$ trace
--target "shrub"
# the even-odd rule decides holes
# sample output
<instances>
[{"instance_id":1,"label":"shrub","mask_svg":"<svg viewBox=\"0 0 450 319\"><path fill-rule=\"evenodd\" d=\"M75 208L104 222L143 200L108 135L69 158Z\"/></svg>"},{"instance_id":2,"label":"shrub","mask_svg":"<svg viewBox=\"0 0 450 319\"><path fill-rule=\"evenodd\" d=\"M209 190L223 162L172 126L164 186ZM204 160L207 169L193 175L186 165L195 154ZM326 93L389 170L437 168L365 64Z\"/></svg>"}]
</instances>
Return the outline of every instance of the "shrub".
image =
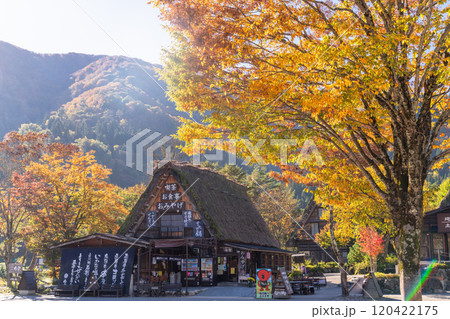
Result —
<instances>
[{"instance_id":1,"label":"shrub","mask_svg":"<svg viewBox=\"0 0 450 319\"><path fill-rule=\"evenodd\" d=\"M442 263L437 263L434 268L437 269L450 269L450 264Z\"/></svg>"},{"instance_id":2,"label":"shrub","mask_svg":"<svg viewBox=\"0 0 450 319\"><path fill-rule=\"evenodd\" d=\"M392 274L388 273L388 274L380 272L375 272L375 277L378 279L392 279L399 278L399 275L397 274Z\"/></svg>"},{"instance_id":3,"label":"shrub","mask_svg":"<svg viewBox=\"0 0 450 319\"><path fill-rule=\"evenodd\" d=\"M354 265L358 263L360 263L368 259L367 255L361 251L361 248L359 244L357 243L355 243L350 249L348 254L347 257L348 262L350 265Z\"/></svg>"},{"instance_id":4,"label":"shrub","mask_svg":"<svg viewBox=\"0 0 450 319\"><path fill-rule=\"evenodd\" d=\"M319 265L306 265L307 275L310 276L323 276L324 272L325 272L325 268Z\"/></svg>"},{"instance_id":5,"label":"shrub","mask_svg":"<svg viewBox=\"0 0 450 319\"><path fill-rule=\"evenodd\" d=\"M6 279L7 275L5 266L3 265L5 264L0 264L0 278Z\"/></svg>"},{"instance_id":6,"label":"shrub","mask_svg":"<svg viewBox=\"0 0 450 319\"><path fill-rule=\"evenodd\" d=\"M302 277L303 275L302 271L300 270L295 270L289 275L289 279L291 280L295 280Z\"/></svg>"}]
</instances>

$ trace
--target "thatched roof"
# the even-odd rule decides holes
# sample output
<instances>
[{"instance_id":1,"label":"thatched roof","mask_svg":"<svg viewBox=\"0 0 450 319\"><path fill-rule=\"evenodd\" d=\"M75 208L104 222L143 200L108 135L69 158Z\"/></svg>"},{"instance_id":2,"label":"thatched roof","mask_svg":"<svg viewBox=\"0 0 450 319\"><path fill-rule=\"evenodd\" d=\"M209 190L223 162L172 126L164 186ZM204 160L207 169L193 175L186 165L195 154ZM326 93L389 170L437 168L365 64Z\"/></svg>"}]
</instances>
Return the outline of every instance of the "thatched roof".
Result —
<instances>
[{"instance_id":1,"label":"thatched roof","mask_svg":"<svg viewBox=\"0 0 450 319\"><path fill-rule=\"evenodd\" d=\"M448 206L450 206L450 190L448 193L441 202L439 208L444 208Z\"/></svg>"},{"instance_id":2,"label":"thatched roof","mask_svg":"<svg viewBox=\"0 0 450 319\"><path fill-rule=\"evenodd\" d=\"M144 213L145 202L161 176L171 173L180 183L200 214L205 225L214 237L220 240L241 243L252 244L271 247L279 247L279 244L270 231L268 227L248 196L246 187L230 180L224 176L205 168L184 163L177 163L171 162L156 170L151 182L133 209L118 233L127 234L130 228Z\"/></svg>"}]
</instances>

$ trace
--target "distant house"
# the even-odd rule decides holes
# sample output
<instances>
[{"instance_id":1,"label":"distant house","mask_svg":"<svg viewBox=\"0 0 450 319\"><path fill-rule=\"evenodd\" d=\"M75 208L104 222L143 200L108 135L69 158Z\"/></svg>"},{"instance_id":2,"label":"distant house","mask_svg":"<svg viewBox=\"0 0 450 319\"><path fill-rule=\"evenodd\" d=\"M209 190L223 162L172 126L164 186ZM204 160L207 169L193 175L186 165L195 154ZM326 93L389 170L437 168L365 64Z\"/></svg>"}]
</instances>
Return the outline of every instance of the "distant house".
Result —
<instances>
[{"instance_id":1,"label":"distant house","mask_svg":"<svg viewBox=\"0 0 450 319\"><path fill-rule=\"evenodd\" d=\"M440 208L430 211L425 213L423 223L423 230L421 244L421 260L430 260L434 259L439 260L450 260L450 200L449 202L450 192L441 204Z\"/></svg>"},{"instance_id":2,"label":"distant house","mask_svg":"<svg viewBox=\"0 0 450 319\"><path fill-rule=\"evenodd\" d=\"M288 241L287 247L292 247L300 254L304 254L305 258L315 262L323 261L327 262L337 260L331 248L323 249L315 240L315 236L328 224L328 220L321 219L324 209L314 201L313 197L309 202L299 222L302 229L299 236L297 236ZM346 257L348 249L346 248L342 248L343 255Z\"/></svg>"},{"instance_id":3,"label":"distant house","mask_svg":"<svg viewBox=\"0 0 450 319\"><path fill-rule=\"evenodd\" d=\"M450 192L442 202L439 208L425 213L423 223L423 230L421 242L421 259L425 261L430 260L450 261ZM320 248L319 244L315 242L314 237L319 232L327 225L327 221L320 219L323 209L312 200L308 204L305 210L304 214L299 222L303 229L300 236L295 237L288 242L287 246L294 248L307 259L309 259L315 262L320 261L331 261L334 254L331 249L324 250ZM345 257L348 251L345 247L342 251Z\"/></svg>"},{"instance_id":4,"label":"distant house","mask_svg":"<svg viewBox=\"0 0 450 319\"><path fill-rule=\"evenodd\" d=\"M92 270L98 276L106 253L110 261L113 256L117 256L119 266L125 265L116 271L123 275L125 284L129 283L129 269L124 267L129 262L134 274L134 282L149 282L155 279L191 285L214 285L222 281L237 282L255 276L256 268L271 268L275 271L279 267L291 268L291 252L282 249L248 196L245 186L234 182L219 174L208 169L184 163L171 162L156 170L150 183L121 227L116 235L95 234L58 245L58 249L63 247L61 281L72 283L76 280L83 282ZM128 257L127 261L123 260L119 251L128 245L133 246L132 250L127 251ZM75 276L81 264L81 279ZM64 249L70 249L65 256ZM108 249L113 249L109 254Z\"/></svg>"}]
</instances>

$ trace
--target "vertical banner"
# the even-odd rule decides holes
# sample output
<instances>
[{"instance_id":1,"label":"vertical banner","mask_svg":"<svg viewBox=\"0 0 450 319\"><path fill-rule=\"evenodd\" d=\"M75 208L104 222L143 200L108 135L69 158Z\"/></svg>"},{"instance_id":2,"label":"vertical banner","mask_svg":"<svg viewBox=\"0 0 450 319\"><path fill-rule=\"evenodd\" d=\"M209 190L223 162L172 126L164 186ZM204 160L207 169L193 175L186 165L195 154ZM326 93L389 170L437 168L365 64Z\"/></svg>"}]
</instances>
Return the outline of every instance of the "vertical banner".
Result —
<instances>
[{"instance_id":1,"label":"vertical banner","mask_svg":"<svg viewBox=\"0 0 450 319\"><path fill-rule=\"evenodd\" d=\"M239 276L245 276L247 272L246 271L246 252L244 251L240 251L239 254L239 266L238 264L239 270Z\"/></svg>"},{"instance_id":2,"label":"vertical banner","mask_svg":"<svg viewBox=\"0 0 450 319\"><path fill-rule=\"evenodd\" d=\"M200 221L195 221L194 232L194 238L203 238L204 236L204 227L202 222Z\"/></svg>"},{"instance_id":3,"label":"vertical banner","mask_svg":"<svg viewBox=\"0 0 450 319\"><path fill-rule=\"evenodd\" d=\"M147 211L146 214L147 228L152 228L152 227L156 228L157 227L156 223L157 223L158 212L156 211Z\"/></svg>"},{"instance_id":4,"label":"vertical banner","mask_svg":"<svg viewBox=\"0 0 450 319\"><path fill-rule=\"evenodd\" d=\"M270 268L258 268L256 271L256 298L265 299L271 299L272 297L272 272Z\"/></svg>"}]
</instances>

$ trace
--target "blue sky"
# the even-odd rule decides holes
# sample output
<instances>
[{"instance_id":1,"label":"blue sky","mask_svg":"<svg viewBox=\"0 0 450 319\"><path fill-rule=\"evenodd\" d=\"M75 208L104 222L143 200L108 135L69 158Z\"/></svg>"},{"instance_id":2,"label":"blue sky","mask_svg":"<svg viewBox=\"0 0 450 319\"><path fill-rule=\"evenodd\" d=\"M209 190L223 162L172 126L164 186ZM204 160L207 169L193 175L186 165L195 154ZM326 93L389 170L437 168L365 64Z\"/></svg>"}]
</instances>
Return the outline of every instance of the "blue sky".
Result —
<instances>
[{"instance_id":1,"label":"blue sky","mask_svg":"<svg viewBox=\"0 0 450 319\"><path fill-rule=\"evenodd\" d=\"M161 22L158 18L158 10L147 4L147 0L40 0L36 1L24 0L0 0L0 40L11 43L25 49L40 53L59 53L76 52L93 54L124 55L142 59L154 63L160 63L161 48L170 44L169 35L163 30Z\"/></svg>"}]
</instances>

